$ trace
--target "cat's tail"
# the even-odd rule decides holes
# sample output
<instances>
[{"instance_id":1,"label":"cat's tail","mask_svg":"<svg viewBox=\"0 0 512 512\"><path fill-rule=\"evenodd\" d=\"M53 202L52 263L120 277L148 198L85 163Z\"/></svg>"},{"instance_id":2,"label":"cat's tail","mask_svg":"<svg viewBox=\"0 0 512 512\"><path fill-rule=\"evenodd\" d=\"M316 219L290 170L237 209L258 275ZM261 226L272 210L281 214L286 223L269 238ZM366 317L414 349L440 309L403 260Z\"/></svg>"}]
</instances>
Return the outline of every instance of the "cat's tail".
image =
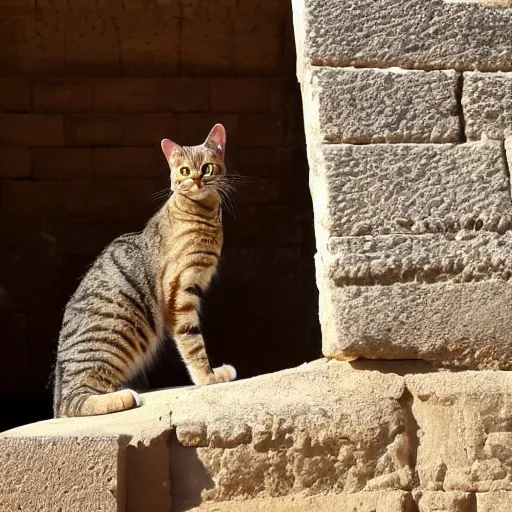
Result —
<instances>
[{"instance_id":1,"label":"cat's tail","mask_svg":"<svg viewBox=\"0 0 512 512\"><path fill-rule=\"evenodd\" d=\"M142 402L140 396L134 391L130 389L125 389L113 392L101 394L93 391L87 386L82 386L69 391L65 396L61 396L60 402L56 408L55 417L78 417L100 415L123 411L140 406Z\"/></svg>"}]
</instances>

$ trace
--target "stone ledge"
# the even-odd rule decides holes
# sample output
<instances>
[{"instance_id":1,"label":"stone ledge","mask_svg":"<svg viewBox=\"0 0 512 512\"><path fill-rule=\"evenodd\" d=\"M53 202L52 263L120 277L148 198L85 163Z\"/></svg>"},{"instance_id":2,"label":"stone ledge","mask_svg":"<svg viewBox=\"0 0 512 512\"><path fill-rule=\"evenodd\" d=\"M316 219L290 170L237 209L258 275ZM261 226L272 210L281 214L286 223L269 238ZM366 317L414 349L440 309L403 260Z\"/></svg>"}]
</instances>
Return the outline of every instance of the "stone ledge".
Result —
<instances>
[{"instance_id":1,"label":"stone ledge","mask_svg":"<svg viewBox=\"0 0 512 512\"><path fill-rule=\"evenodd\" d=\"M303 87L308 106L305 110L306 121L305 126L310 139L331 143L399 143L458 142L461 138L456 93L457 82L455 71L408 71L397 69L313 68L307 72Z\"/></svg>"}]
</instances>

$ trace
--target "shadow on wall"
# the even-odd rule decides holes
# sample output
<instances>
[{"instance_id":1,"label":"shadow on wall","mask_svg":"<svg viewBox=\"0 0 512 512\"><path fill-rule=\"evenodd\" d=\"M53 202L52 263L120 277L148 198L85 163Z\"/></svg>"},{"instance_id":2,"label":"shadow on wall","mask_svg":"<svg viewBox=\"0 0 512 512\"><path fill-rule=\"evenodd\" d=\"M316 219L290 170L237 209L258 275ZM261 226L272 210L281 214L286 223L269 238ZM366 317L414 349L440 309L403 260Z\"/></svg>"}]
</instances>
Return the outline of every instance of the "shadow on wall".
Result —
<instances>
[{"instance_id":1,"label":"shadow on wall","mask_svg":"<svg viewBox=\"0 0 512 512\"><path fill-rule=\"evenodd\" d=\"M321 356L313 260L314 237L300 93L296 78L291 8L288 0L252 0L234 3L228 0L194 6L148 1L145 9L119 9L120 0L92 8L87 3L55 10L42 6L1 10L0 23L6 19L9 44L0 45L0 161L0 286L5 292L0 297L0 399L10 413L0 418L0 430L51 416L51 389L47 387L64 306L87 268L105 245L121 233L140 230L161 203L148 198L168 185L167 167L158 145L165 136L185 145L202 141L216 121L226 125L228 170L255 178L237 191L238 221L225 216L225 242L221 270L205 304L203 322L206 341L213 365L232 363L242 378L290 367ZM172 344L168 344L144 385L153 388L190 383Z\"/></svg>"}]
</instances>

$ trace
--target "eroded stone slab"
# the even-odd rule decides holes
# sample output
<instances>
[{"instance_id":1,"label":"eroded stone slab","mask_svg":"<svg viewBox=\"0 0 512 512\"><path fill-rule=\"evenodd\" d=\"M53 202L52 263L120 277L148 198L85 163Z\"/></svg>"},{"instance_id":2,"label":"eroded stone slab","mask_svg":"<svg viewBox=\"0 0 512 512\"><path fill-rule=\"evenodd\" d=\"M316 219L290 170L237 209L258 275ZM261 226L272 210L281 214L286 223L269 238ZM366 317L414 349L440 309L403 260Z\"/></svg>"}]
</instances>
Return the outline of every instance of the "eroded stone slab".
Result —
<instances>
[{"instance_id":1,"label":"eroded stone slab","mask_svg":"<svg viewBox=\"0 0 512 512\"><path fill-rule=\"evenodd\" d=\"M464 75L462 102L465 124L465 132L469 140L479 140L483 137L502 140L512 135L512 73L491 73L471 72Z\"/></svg>"},{"instance_id":2,"label":"eroded stone slab","mask_svg":"<svg viewBox=\"0 0 512 512\"><path fill-rule=\"evenodd\" d=\"M310 65L373 67L383 67L398 66L404 68L431 69L450 68L459 70L512 71L512 40L509 35L512 24L512 9L505 6L504 0L456 3L444 0L410 0L406 2L393 0L294 0L293 4L298 60L298 74L300 78L304 68Z\"/></svg>"},{"instance_id":3,"label":"eroded stone slab","mask_svg":"<svg viewBox=\"0 0 512 512\"><path fill-rule=\"evenodd\" d=\"M402 490L411 487L410 458L414 450L410 445L408 416L400 404L404 380L396 375L385 375L378 372L358 372L345 363L320 361L293 369L248 380L187 391L172 407L172 421L176 428L176 438L171 447L172 504L180 510L193 505L240 499L263 499L282 496L308 496L325 493Z\"/></svg>"},{"instance_id":4,"label":"eroded stone slab","mask_svg":"<svg viewBox=\"0 0 512 512\"><path fill-rule=\"evenodd\" d=\"M323 352L325 356L346 360L361 358L378 359L421 359L450 367L512 370L512 318L509 313L512 308L512 289L506 280L488 280L464 283L442 282L423 284L412 281L401 284L374 286L337 286L323 274L321 261L317 255L317 281L320 289L319 306L323 340Z\"/></svg>"},{"instance_id":5,"label":"eroded stone slab","mask_svg":"<svg viewBox=\"0 0 512 512\"><path fill-rule=\"evenodd\" d=\"M77 437L39 436L35 437L0 437L0 511L53 512L59 510L117 512L125 510L125 473L127 440L120 437Z\"/></svg>"},{"instance_id":6,"label":"eroded stone slab","mask_svg":"<svg viewBox=\"0 0 512 512\"><path fill-rule=\"evenodd\" d=\"M500 508L499 503L506 503L501 499L496 499L498 494L488 491L512 490L512 375L507 372L466 372L458 373L444 372L422 375L409 375L405 377L407 387L413 397L412 410L418 425L418 436L417 469L421 487L426 490L476 492L494 494L486 503L493 503L496 508L485 508L480 500L477 510L510 510L510 508Z\"/></svg>"},{"instance_id":7,"label":"eroded stone slab","mask_svg":"<svg viewBox=\"0 0 512 512\"><path fill-rule=\"evenodd\" d=\"M473 493L457 492L442 492L426 491L421 493L416 498L418 506L418 512L476 512L476 498Z\"/></svg>"},{"instance_id":8,"label":"eroded stone slab","mask_svg":"<svg viewBox=\"0 0 512 512\"><path fill-rule=\"evenodd\" d=\"M487 492L483 493L477 494L477 512L509 512L512 507L512 492Z\"/></svg>"},{"instance_id":9,"label":"eroded stone slab","mask_svg":"<svg viewBox=\"0 0 512 512\"><path fill-rule=\"evenodd\" d=\"M304 84L306 103L305 116L308 135L318 141L334 143L403 142L459 142L460 130L456 96L456 75L454 71L408 71L401 69L366 69L321 67L309 69Z\"/></svg>"},{"instance_id":10,"label":"eroded stone slab","mask_svg":"<svg viewBox=\"0 0 512 512\"><path fill-rule=\"evenodd\" d=\"M308 148L311 171L310 184L314 207L317 243L320 249L325 245L327 238L332 236L399 233L420 233L444 231L456 231L461 228L495 230L508 228L511 208L508 177L501 143L497 141L484 141L464 144L417 144L324 145Z\"/></svg>"},{"instance_id":11,"label":"eroded stone slab","mask_svg":"<svg viewBox=\"0 0 512 512\"><path fill-rule=\"evenodd\" d=\"M307 497L291 498L271 498L260 500L254 500L208 503L192 508L190 512L308 512L409 512L412 500L409 492L399 491L388 491L386 492L364 492L349 494L332 494Z\"/></svg>"}]
</instances>

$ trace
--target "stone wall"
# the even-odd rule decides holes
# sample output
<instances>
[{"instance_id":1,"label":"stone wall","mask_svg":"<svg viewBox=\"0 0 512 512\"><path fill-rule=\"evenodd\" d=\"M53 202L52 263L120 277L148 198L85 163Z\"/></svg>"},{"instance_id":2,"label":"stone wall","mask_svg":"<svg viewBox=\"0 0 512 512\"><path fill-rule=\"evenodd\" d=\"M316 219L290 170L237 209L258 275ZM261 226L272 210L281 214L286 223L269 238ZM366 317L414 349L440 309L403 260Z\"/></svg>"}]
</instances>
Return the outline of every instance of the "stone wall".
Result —
<instances>
[{"instance_id":1,"label":"stone wall","mask_svg":"<svg viewBox=\"0 0 512 512\"><path fill-rule=\"evenodd\" d=\"M512 295L509 283L512 273L512 217L509 170L512 160L512 43L510 36L512 10L508 2L456 2L439 0L402 2L391 0L351 1L298 0L294 2L299 78L302 84L317 246L316 261L324 355L337 358L422 359L451 368L512 370Z\"/></svg>"},{"instance_id":2,"label":"stone wall","mask_svg":"<svg viewBox=\"0 0 512 512\"><path fill-rule=\"evenodd\" d=\"M49 391L45 395L63 308L91 260L115 235L140 228L163 200L150 199L152 194L167 187L167 168L158 143L165 136L184 144L201 142L216 121L227 127L230 170L256 179L238 191L239 219L226 218L225 256L220 278L206 305L204 324L213 361L234 363L243 377L291 366L318 355L318 329L313 264L313 234L299 88L296 80L291 8L287 0L211 1L144 0L86 1L25 0L0 4L0 290L0 386L3 402L13 409L20 400L33 404L25 414L2 419L1 429L50 415ZM181 364L170 349L150 379L152 387L188 383Z\"/></svg>"}]
</instances>

